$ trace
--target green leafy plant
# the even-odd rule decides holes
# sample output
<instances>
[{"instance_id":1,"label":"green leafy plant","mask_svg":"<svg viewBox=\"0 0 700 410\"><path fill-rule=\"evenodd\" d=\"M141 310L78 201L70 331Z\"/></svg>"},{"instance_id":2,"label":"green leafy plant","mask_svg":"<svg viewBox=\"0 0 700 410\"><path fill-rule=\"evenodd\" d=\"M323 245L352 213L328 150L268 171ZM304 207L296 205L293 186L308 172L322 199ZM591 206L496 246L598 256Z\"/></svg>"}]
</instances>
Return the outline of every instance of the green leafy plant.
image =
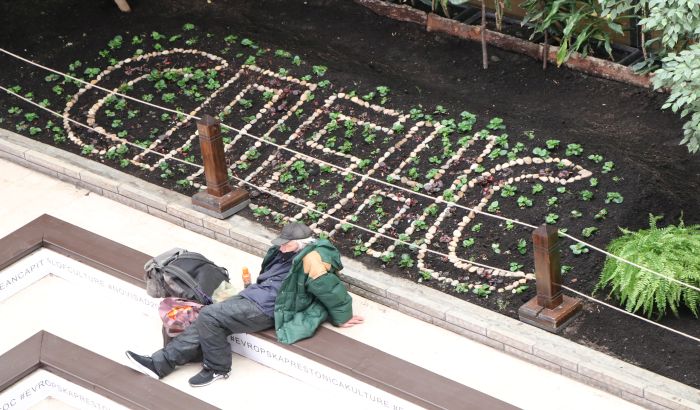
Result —
<instances>
[{"instance_id":1,"label":"green leafy plant","mask_svg":"<svg viewBox=\"0 0 700 410\"><path fill-rule=\"evenodd\" d=\"M595 163L600 163L603 159L604 158L600 155L596 154L593 154L588 156L589 157L587 158Z\"/></svg>"},{"instance_id":2,"label":"green leafy plant","mask_svg":"<svg viewBox=\"0 0 700 410\"><path fill-rule=\"evenodd\" d=\"M565 153L569 156L579 156L583 153L583 149L581 145L579 144L568 144Z\"/></svg>"},{"instance_id":3,"label":"green leafy plant","mask_svg":"<svg viewBox=\"0 0 700 410\"><path fill-rule=\"evenodd\" d=\"M594 219L599 220L603 220L607 217L608 213L607 209L605 208L602 209L594 215Z\"/></svg>"},{"instance_id":4,"label":"green leafy plant","mask_svg":"<svg viewBox=\"0 0 700 410\"><path fill-rule=\"evenodd\" d=\"M590 201L593 197L594 196L593 192L592 192L588 190L584 190L580 192L580 196L583 201Z\"/></svg>"},{"instance_id":5,"label":"green leafy plant","mask_svg":"<svg viewBox=\"0 0 700 410\"><path fill-rule=\"evenodd\" d=\"M94 150L94 146L92 145L87 144L82 146L81 153L83 155L90 155Z\"/></svg>"},{"instance_id":6,"label":"green leafy plant","mask_svg":"<svg viewBox=\"0 0 700 410\"><path fill-rule=\"evenodd\" d=\"M490 285L486 284L479 284L481 285L476 285L472 290L472 292L478 296L483 298L487 298L491 293Z\"/></svg>"},{"instance_id":7,"label":"green leafy plant","mask_svg":"<svg viewBox=\"0 0 700 410\"><path fill-rule=\"evenodd\" d=\"M259 206L254 209L253 208L253 213L256 217L260 217L267 216L271 214L271 210L268 208L263 206Z\"/></svg>"},{"instance_id":8,"label":"green leafy plant","mask_svg":"<svg viewBox=\"0 0 700 410\"><path fill-rule=\"evenodd\" d=\"M700 288L700 257L697 251L700 247L700 225L685 226L682 219L677 226L671 225L661 228L656 227L659 217L649 215L649 228L634 232L621 228L623 236L612 241L607 249L611 253L668 277ZM641 310L650 319L656 312L656 320L663 318L669 308L677 317L679 305L684 304L697 319L700 306L700 292L647 271L609 257L606 261L599 281L593 292L611 287L609 295L617 298L627 311L634 312Z\"/></svg>"},{"instance_id":9,"label":"green leafy plant","mask_svg":"<svg viewBox=\"0 0 700 410\"><path fill-rule=\"evenodd\" d=\"M584 254L589 252L589 250L584 244L576 242L578 243L569 246L569 247L574 255L579 255Z\"/></svg>"},{"instance_id":10,"label":"green leafy plant","mask_svg":"<svg viewBox=\"0 0 700 410\"><path fill-rule=\"evenodd\" d=\"M523 238L522 238L518 240L517 245L518 252L523 255L525 255L527 252L527 241Z\"/></svg>"},{"instance_id":11,"label":"green leafy plant","mask_svg":"<svg viewBox=\"0 0 700 410\"><path fill-rule=\"evenodd\" d=\"M549 153L546 149L539 147L534 147L532 151L534 155L543 158L549 157Z\"/></svg>"},{"instance_id":12,"label":"green leafy plant","mask_svg":"<svg viewBox=\"0 0 700 410\"><path fill-rule=\"evenodd\" d=\"M529 289L529 286L527 285L520 285L514 289L513 290L514 293L519 294L523 293Z\"/></svg>"},{"instance_id":13,"label":"green leafy plant","mask_svg":"<svg viewBox=\"0 0 700 410\"><path fill-rule=\"evenodd\" d=\"M536 194L542 192L544 189L543 185L539 183L536 184L532 186L532 194Z\"/></svg>"},{"instance_id":14,"label":"green leafy plant","mask_svg":"<svg viewBox=\"0 0 700 410\"><path fill-rule=\"evenodd\" d=\"M602 169L602 173L607 173L611 172L614 168L615 164L611 161L606 161L603 165Z\"/></svg>"},{"instance_id":15,"label":"green leafy plant","mask_svg":"<svg viewBox=\"0 0 700 410\"><path fill-rule=\"evenodd\" d=\"M506 185L501 188L501 197L505 198L514 196L517 191L517 187L510 185Z\"/></svg>"},{"instance_id":16,"label":"green leafy plant","mask_svg":"<svg viewBox=\"0 0 700 410\"><path fill-rule=\"evenodd\" d=\"M324 76L327 70L327 68L328 67L319 65L319 66L314 65L312 68L312 71L315 75L320 76Z\"/></svg>"},{"instance_id":17,"label":"green leafy plant","mask_svg":"<svg viewBox=\"0 0 700 410\"><path fill-rule=\"evenodd\" d=\"M602 46L610 56L612 56L611 37L611 32L624 35L622 27L615 19L602 16L603 7L598 0L574 0L570 1L556 0L527 0L520 5L526 12L522 25L532 25L534 29L531 38L538 34L543 34L545 46L542 53L547 56L548 52L549 35L556 37L559 41L559 48L556 54L556 62L559 67L577 51L585 56L592 52L594 46Z\"/></svg>"},{"instance_id":18,"label":"green leafy plant","mask_svg":"<svg viewBox=\"0 0 700 410\"><path fill-rule=\"evenodd\" d=\"M611 202L619 204L623 202L624 201L624 197L622 195L617 192L608 192L605 201L605 203L609 203Z\"/></svg>"},{"instance_id":19,"label":"green leafy plant","mask_svg":"<svg viewBox=\"0 0 700 410\"><path fill-rule=\"evenodd\" d=\"M587 227L582 230L582 235L586 238L590 237L599 229L596 227Z\"/></svg>"},{"instance_id":20,"label":"green leafy plant","mask_svg":"<svg viewBox=\"0 0 700 410\"><path fill-rule=\"evenodd\" d=\"M493 131L505 129L506 128L504 124L503 123L503 119L502 119L498 117L493 117L486 126L486 128Z\"/></svg>"},{"instance_id":21,"label":"green leafy plant","mask_svg":"<svg viewBox=\"0 0 700 410\"><path fill-rule=\"evenodd\" d=\"M517 203L520 208L532 207L533 203L532 200L525 196L522 196L522 195L517 199Z\"/></svg>"},{"instance_id":22,"label":"green leafy plant","mask_svg":"<svg viewBox=\"0 0 700 410\"><path fill-rule=\"evenodd\" d=\"M684 136L680 144L685 144L691 153L696 153L700 148L700 80L700 44L694 44L677 53L673 52L662 59L663 67L654 73L653 84L655 89L668 88L671 92L662 109L670 108L674 112L680 112L681 118L690 115L690 119L683 126ZM661 26L661 21L671 21L694 15L696 26L700 27L700 1L696 0L687 0L688 8L692 2L695 8L692 13L685 13L681 16L674 13L667 13L667 17L660 19L658 25ZM681 33L666 28L663 36L670 35L677 36ZM695 28L696 43L700 35L700 30ZM681 27L687 30L689 22L683 21ZM676 1L670 0L658 0L658 3L670 3Z\"/></svg>"},{"instance_id":23,"label":"green leafy plant","mask_svg":"<svg viewBox=\"0 0 700 410\"><path fill-rule=\"evenodd\" d=\"M403 268L410 268L414 266L414 261L410 255L406 253L402 253L404 254L401 254L400 259L398 263L399 266Z\"/></svg>"},{"instance_id":24,"label":"green leafy plant","mask_svg":"<svg viewBox=\"0 0 700 410\"><path fill-rule=\"evenodd\" d=\"M547 149L551 150L555 149L560 145L560 141L558 140L552 139L545 141L545 145L547 146Z\"/></svg>"}]
</instances>

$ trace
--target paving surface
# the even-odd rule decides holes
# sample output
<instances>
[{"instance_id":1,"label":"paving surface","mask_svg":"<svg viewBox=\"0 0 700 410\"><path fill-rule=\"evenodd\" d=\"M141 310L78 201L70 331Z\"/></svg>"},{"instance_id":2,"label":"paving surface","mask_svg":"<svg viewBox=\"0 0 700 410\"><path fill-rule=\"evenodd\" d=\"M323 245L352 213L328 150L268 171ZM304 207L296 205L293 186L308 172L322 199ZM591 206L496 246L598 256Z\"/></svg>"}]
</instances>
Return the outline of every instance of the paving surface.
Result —
<instances>
[{"instance_id":1,"label":"paving surface","mask_svg":"<svg viewBox=\"0 0 700 410\"><path fill-rule=\"evenodd\" d=\"M593 407L622 409L638 407L609 394L543 369L371 301L354 295L354 309L367 318L364 325L348 329L333 329L355 339L522 408L556 409L561 407L588 409ZM259 268L260 258L74 186L0 159L0 194L4 218L0 221L0 236L4 236L42 214L46 213L146 253L154 254L174 245L200 251L233 272L232 281L235 286L242 287L238 275L242 266L248 266L254 275ZM113 335L106 340L100 336L91 337L83 332L84 323L99 323L96 312L75 307L81 314L64 321L42 321L37 300L54 300L57 294L70 293L65 281L49 276L0 305L0 311L24 312L3 320L13 332L0 343L2 353L43 327L62 337L70 339L116 361L124 363L123 350L130 349L146 353L157 348L160 338L158 323L135 313L133 332L129 335ZM332 397L330 393L309 386L240 356L235 356L231 379L204 389L192 389L187 386L186 379L198 370L198 366L190 365L166 378L165 382L222 407L268 408L274 405L291 402L310 408L326 407ZM264 392L262 386L273 384L278 393L272 397ZM65 303L86 306L84 301Z\"/></svg>"}]
</instances>

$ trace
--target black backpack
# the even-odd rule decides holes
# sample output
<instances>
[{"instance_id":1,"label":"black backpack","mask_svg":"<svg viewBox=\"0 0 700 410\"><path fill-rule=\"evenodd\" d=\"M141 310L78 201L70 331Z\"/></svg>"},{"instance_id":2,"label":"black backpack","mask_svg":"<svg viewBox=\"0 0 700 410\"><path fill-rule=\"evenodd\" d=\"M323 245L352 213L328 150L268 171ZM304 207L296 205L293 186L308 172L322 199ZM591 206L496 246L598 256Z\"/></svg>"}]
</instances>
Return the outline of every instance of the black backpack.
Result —
<instances>
[{"instance_id":1,"label":"black backpack","mask_svg":"<svg viewBox=\"0 0 700 410\"><path fill-rule=\"evenodd\" d=\"M144 266L146 278L146 289L149 296L158 298L165 297L176 297L195 301L204 305L212 303L211 295L223 281L229 281L229 276L226 269L217 265L199 253L189 252L180 248L174 248L149 260Z\"/></svg>"}]
</instances>

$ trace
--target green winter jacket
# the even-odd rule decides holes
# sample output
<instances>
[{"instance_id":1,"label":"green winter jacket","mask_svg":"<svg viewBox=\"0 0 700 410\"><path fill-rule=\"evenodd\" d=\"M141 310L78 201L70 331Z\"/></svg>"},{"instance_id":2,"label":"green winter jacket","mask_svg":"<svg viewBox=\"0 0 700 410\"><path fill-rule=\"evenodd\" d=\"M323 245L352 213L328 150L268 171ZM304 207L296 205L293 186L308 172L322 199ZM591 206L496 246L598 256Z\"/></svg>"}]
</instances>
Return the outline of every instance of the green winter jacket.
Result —
<instances>
[{"instance_id":1,"label":"green winter jacket","mask_svg":"<svg viewBox=\"0 0 700 410\"><path fill-rule=\"evenodd\" d=\"M291 344L295 342L312 336L320 324L329 319L332 324L337 326L346 322L352 317L352 300L345 287L336 274L342 269L339 252L329 241L321 239L312 244L308 245L297 254L293 260L290 273L284 281L276 298L274 315L276 334L279 341L285 344ZM314 251L318 252L323 262L330 264L331 268L325 273L315 279L310 278L304 271L303 261L304 257ZM263 272L280 248L274 245L268 252L263 261L262 266Z\"/></svg>"}]
</instances>

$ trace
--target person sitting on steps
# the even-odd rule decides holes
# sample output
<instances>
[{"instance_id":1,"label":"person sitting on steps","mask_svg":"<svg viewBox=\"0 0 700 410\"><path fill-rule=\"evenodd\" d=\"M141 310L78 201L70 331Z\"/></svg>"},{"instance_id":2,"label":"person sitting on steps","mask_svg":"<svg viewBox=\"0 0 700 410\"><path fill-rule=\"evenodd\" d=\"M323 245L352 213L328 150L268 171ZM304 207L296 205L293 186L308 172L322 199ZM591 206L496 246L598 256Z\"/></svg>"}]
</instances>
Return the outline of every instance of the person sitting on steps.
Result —
<instances>
[{"instance_id":1,"label":"person sitting on steps","mask_svg":"<svg viewBox=\"0 0 700 410\"><path fill-rule=\"evenodd\" d=\"M228 336L234 333L252 333L274 327L279 342L289 344L312 336L319 325L328 319L334 326L349 327L363 322L363 317L353 315L351 297L336 274L342 269L339 252L328 240L312 238L312 230L302 223L291 223L284 226L279 237L275 238L262 263L261 272L256 282L229 299L203 307L194 323L183 332L150 356L142 356L130 351L125 352L138 371L158 379L163 378L175 370L176 366L197 361L203 362L203 369L189 380L189 384L194 387L205 386L218 379L227 378L231 369L232 357Z\"/></svg>"}]
</instances>

